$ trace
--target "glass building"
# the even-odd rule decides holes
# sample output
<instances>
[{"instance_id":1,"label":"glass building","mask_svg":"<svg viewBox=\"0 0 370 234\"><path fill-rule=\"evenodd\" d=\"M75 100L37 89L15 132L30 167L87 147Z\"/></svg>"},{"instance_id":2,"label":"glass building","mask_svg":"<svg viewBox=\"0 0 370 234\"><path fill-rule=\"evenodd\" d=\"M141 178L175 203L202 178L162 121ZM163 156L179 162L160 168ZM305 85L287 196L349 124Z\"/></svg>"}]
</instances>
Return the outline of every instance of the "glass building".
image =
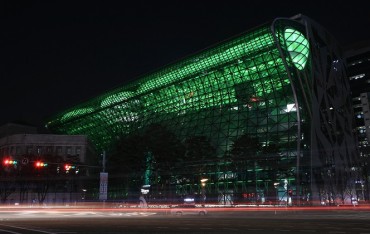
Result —
<instances>
[{"instance_id":1,"label":"glass building","mask_svg":"<svg viewBox=\"0 0 370 234\"><path fill-rule=\"evenodd\" d=\"M110 150L120 138L143 131L153 124L159 124L173 133L182 142L195 137L205 139L214 149L214 157L190 163L185 162L172 174L170 182L175 188L176 194L182 195L194 193L223 204L244 202L253 203L278 202L282 204L310 204L314 202L322 204L349 203L357 199L354 190L355 177L358 173L356 143L353 134L353 119L349 86L341 53L334 40L327 31L306 16L299 15L292 18L279 18L156 71L58 114L47 123L48 129L65 134L87 134L98 150Z\"/></svg>"}]
</instances>

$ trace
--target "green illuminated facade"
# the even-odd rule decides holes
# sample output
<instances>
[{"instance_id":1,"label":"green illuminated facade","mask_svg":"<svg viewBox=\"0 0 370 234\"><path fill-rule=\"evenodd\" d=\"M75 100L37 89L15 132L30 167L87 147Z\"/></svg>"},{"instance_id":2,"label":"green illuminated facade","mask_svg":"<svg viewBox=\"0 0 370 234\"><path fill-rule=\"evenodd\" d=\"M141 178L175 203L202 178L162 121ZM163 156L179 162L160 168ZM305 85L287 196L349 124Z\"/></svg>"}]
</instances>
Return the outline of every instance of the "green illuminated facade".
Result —
<instances>
[{"instance_id":1,"label":"green illuminated facade","mask_svg":"<svg viewBox=\"0 0 370 234\"><path fill-rule=\"evenodd\" d=\"M301 16L295 19L278 19L229 40L143 77L58 114L47 123L48 128L57 132L68 134L86 134L99 151L111 149L117 143L117 139L143 131L152 124L159 124L175 134L181 142L195 136L206 138L215 150L213 159L203 163L202 172L192 170L199 161L189 165L185 163L176 171L184 177L192 174L193 178L180 183L178 179L173 179L177 194L205 193L217 198L219 202L233 202L237 200L263 202L275 198L282 202L294 200L311 202L313 198L319 201L341 199L344 203L355 196L356 192L352 185L352 179L357 169L355 165L356 152L353 147L351 104L345 70L338 49L326 32L307 17ZM252 146L243 146L242 137L258 144L252 155L239 152ZM205 188L198 182L201 177L209 178ZM287 195L287 189L293 190L294 198Z\"/></svg>"}]
</instances>

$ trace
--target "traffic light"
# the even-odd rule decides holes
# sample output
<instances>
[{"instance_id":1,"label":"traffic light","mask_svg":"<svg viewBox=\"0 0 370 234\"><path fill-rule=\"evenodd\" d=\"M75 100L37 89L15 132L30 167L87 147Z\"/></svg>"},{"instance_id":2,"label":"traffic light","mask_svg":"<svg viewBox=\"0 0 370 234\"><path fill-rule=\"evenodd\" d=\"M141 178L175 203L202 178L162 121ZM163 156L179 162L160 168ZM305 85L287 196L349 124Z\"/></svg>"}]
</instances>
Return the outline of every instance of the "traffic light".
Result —
<instances>
[{"instance_id":1,"label":"traffic light","mask_svg":"<svg viewBox=\"0 0 370 234\"><path fill-rule=\"evenodd\" d=\"M74 172L74 174L78 174L79 173L79 169L76 165L66 164L64 165L65 173L68 174L71 170L71 174L73 170Z\"/></svg>"},{"instance_id":2,"label":"traffic light","mask_svg":"<svg viewBox=\"0 0 370 234\"><path fill-rule=\"evenodd\" d=\"M68 164L66 164L64 165L65 173L68 173L72 170L76 168L76 166L74 165Z\"/></svg>"},{"instance_id":3,"label":"traffic light","mask_svg":"<svg viewBox=\"0 0 370 234\"><path fill-rule=\"evenodd\" d=\"M75 169L75 166L70 164L65 164L64 167L66 171L68 171L72 169Z\"/></svg>"},{"instance_id":4,"label":"traffic light","mask_svg":"<svg viewBox=\"0 0 370 234\"><path fill-rule=\"evenodd\" d=\"M49 165L46 163L41 161L37 161L36 160L35 165L36 168L46 167Z\"/></svg>"},{"instance_id":5,"label":"traffic light","mask_svg":"<svg viewBox=\"0 0 370 234\"><path fill-rule=\"evenodd\" d=\"M5 166L12 165L17 165L17 161L15 160L9 159L5 159L4 158L3 163Z\"/></svg>"}]
</instances>

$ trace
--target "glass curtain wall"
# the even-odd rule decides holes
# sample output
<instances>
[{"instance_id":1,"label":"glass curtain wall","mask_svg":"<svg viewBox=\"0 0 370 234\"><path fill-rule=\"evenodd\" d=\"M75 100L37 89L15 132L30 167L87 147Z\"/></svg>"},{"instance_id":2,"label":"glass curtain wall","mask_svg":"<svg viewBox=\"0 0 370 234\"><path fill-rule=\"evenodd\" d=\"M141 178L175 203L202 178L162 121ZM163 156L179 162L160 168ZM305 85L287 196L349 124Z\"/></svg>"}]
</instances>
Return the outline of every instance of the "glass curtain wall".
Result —
<instances>
[{"instance_id":1,"label":"glass curtain wall","mask_svg":"<svg viewBox=\"0 0 370 234\"><path fill-rule=\"evenodd\" d=\"M303 25L292 20L272 24L266 24L161 69L79 105L57 115L46 124L49 129L66 134L86 134L100 152L112 148L120 137L144 131L152 124L160 124L175 134L178 139L182 142L195 137L206 139L214 149L214 154L206 160L188 162L184 161L171 176L171 183L175 188L176 195L197 194L224 204L243 202L276 202L288 204L292 202L293 195L305 196L310 193L309 188L310 179L300 177L300 160L307 159L304 155L309 155L311 127L311 64L310 45ZM206 178L207 182L199 182Z\"/></svg>"}]
</instances>

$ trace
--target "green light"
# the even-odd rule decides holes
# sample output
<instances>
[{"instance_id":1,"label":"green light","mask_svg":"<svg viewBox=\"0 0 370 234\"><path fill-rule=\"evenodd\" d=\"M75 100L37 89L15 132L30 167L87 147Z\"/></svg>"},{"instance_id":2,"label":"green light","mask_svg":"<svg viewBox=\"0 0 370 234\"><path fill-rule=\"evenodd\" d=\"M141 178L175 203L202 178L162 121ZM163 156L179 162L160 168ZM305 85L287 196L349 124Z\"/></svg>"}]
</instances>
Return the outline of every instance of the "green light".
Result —
<instances>
[{"instance_id":1,"label":"green light","mask_svg":"<svg viewBox=\"0 0 370 234\"><path fill-rule=\"evenodd\" d=\"M63 120L67 120L71 118L75 117L89 113L91 113L93 110L93 108L80 108L82 109L77 109L73 111L69 112L62 116L64 117L60 118Z\"/></svg>"},{"instance_id":2,"label":"green light","mask_svg":"<svg viewBox=\"0 0 370 234\"><path fill-rule=\"evenodd\" d=\"M16 162L18 161L14 160L5 159L3 162L4 165L15 165L18 163Z\"/></svg>"},{"instance_id":3,"label":"green light","mask_svg":"<svg viewBox=\"0 0 370 234\"><path fill-rule=\"evenodd\" d=\"M35 163L35 167L39 168L40 167L47 167L48 165L49 164L40 161L36 161Z\"/></svg>"},{"instance_id":4,"label":"green light","mask_svg":"<svg viewBox=\"0 0 370 234\"><path fill-rule=\"evenodd\" d=\"M101 103L101 107L103 108L114 104L122 102L135 95L134 94L133 92L118 92L120 93L113 94L104 99Z\"/></svg>"},{"instance_id":5,"label":"green light","mask_svg":"<svg viewBox=\"0 0 370 234\"><path fill-rule=\"evenodd\" d=\"M229 135L238 136L242 133L241 129L252 134L268 134L273 131L287 131L294 125L295 117L286 117L287 113L283 111L289 104L293 103L289 95L290 82L279 51L275 43L269 26L265 26L206 50L163 68L154 73L150 73L130 83L90 100L64 112L48 123L49 128L68 134L87 134L92 143L99 149L105 148L116 140L117 136L126 135L154 123L163 123L179 135L180 139L184 139L190 134L208 134L213 138L219 137L222 143L219 147L223 150L228 148L231 143L229 139L223 137ZM299 53L299 48L294 47L297 43L304 46L307 41L296 31L286 30L289 53ZM225 131L218 136L214 136L214 125L221 120L219 132ZM305 63L301 63L298 56L294 56L293 61L304 67ZM269 113L269 120L259 117L259 113ZM274 134L285 138L284 134ZM229 129L225 123L231 124Z\"/></svg>"},{"instance_id":6,"label":"green light","mask_svg":"<svg viewBox=\"0 0 370 234\"><path fill-rule=\"evenodd\" d=\"M302 33L296 30L291 28L286 28L284 34L284 38L286 42L287 48L288 51L293 63L296 67L297 69L302 70L304 69L308 59L309 51L309 43Z\"/></svg>"}]
</instances>

